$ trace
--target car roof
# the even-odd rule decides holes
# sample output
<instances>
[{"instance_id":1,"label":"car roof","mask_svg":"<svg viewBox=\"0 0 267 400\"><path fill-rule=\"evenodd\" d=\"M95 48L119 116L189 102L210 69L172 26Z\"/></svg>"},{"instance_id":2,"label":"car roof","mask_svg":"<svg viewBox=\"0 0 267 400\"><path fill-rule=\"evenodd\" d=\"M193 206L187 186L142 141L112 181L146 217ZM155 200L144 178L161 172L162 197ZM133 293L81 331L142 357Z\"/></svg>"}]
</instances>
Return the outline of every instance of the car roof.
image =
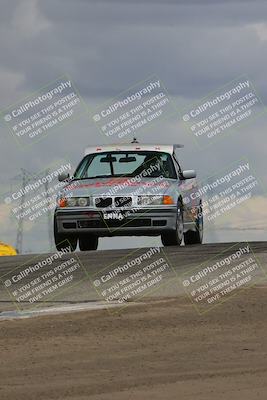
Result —
<instances>
[{"instance_id":1,"label":"car roof","mask_svg":"<svg viewBox=\"0 0 267 400\"><path fill-rule=\"evenodd\" d=\"M88 146L85 150L85 155L91 154L94 153L98 153L114 151L135 151L133 150L148 151L164 152L166 153L173 154L173 153L176 148L180 148L184 147L183 145L179 144L147 144L132 143L128 144L116 144L106 145L92 146Z\"/></svg>"}]
</instances>

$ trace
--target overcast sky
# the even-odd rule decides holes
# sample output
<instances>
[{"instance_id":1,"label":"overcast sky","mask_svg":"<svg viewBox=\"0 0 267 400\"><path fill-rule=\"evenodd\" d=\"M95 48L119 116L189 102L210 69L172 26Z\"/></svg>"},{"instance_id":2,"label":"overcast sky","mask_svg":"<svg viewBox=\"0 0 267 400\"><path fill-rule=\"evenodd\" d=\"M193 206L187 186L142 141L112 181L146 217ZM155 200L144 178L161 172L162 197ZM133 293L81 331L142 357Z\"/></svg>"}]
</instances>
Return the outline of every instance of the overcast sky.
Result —
<instances>
[{"instance_id":1,"label":"overcast sky","mask_svg":"<svg viewBox=\"0 0 267 400\"><path fill-rule=\"evenodd\" d=\"M245 73L254 85L263 102L267 102L266 66L267 62L267 2L263 0L238 1L226 0L20 0L0 0L1 9L0 16L0 110L4 109L66 73L71 77L88 108L88 114L54 131L40 142L23 150L16 144L2 121L0 143L0 163L2 192L21 168L36 172L61 158L69 159L75 166L80 159L86 145L108 142L91 121L90 115L97 106L109 100L138 82L143 81L153 74L157 75L165 85L177 110L177 114L155 125L151 129L139 134L139 140L145 142L173 143L182 141L186 146L180 156L185 168L196 168L202 178L245 155L252 163L258 177L267 185L266 172L266 116L259 117L226 138L203 150L199 150L178 117L179 110L189 104L195 102ZM232 233L231 240L253 239L258 240L266 239L265 222L267 215L266 201L262 192L244 210L236 213L236 220L232 226L253 228L261 222L262 230L251 230ZM39 251L47 248L45 223L41 226L28 226L25 235L25 250ZM16 230L9 218L9 211L6 205L0 204L0 239L15 244ZM102 244L103 248L118 246L129 246L129 240L105 239ZM219 240L227 240L231 236L220 234ZM137 245L144 242L139 238L133 243Z\"/></svg>"}]
</instances>

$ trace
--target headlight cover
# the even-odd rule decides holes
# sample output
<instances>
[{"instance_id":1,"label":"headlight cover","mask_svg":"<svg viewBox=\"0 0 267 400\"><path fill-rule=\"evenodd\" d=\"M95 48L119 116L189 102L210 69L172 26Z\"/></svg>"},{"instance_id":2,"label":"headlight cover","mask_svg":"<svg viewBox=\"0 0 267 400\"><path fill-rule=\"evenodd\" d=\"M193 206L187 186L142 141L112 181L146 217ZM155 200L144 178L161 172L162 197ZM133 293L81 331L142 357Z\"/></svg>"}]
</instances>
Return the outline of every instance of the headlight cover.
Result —
<instances>
[{"instance_id":1,"label":"headlight cover","mask_svg":"<svg viewBox=\"0 0 267 400\"><path fill-rule=\"evenodd\" d=\"M78 206L83 207L87 206L89 202L89 198L84 198L82 197L77 199Z\"/></svg>"},{"instance_id":2,"label":"headlight cover","mask_svg":"<svg viewBox=\"0 0 267 400\"><path fill-rule=\"evenodd\" d=\"M154 205L173 205L175 204L172 196L166 195L146 195L142 196L138 196L137 203L139 205L145 206Z\"/></svg>"},{"instance_id":3,"label":"headlight cover","mask_svg":"<svg viewBox=\"0 0 267 400\"><path fill-rule=\"evenodd\" d=\"M60 198L58 202L59 206L59 207L63 208L64 207L82 207L89 206L90 204L90 198L80 197L67 197L63 198Z\"/></svg>"},{"instance_id":4,"label":"headlight cover","mask_svg":"<svg viewBox=\"0 0 267 400\"><path fill-rule=\"evenodd\" d=\"M143 196L138 196L138 200L137 201L138 205L148 206L151 205L162 205L163 203L163 196L155 195L145 195Z\"/></svg>"},{"instance_id":5,"label":"headlight cover","mask_svg":"<svg viewBox=\"0 0 267 400\"><path fill-rule=\"evenodd\" d=\"M72 197L70 197L66 199L67 203L68 208L69 207L73 207L77 205L77 201L76 198Z\"/></svg>"}]
</instances>

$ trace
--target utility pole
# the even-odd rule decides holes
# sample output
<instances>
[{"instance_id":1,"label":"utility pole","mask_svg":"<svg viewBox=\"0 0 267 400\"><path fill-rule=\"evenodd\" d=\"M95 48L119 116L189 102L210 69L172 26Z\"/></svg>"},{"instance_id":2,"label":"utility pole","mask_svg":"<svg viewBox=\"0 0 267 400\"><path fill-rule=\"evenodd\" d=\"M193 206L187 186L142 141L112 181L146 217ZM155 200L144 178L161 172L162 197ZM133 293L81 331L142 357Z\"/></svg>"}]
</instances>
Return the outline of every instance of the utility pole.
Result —
<instances>
[{"instance_id":1,"label":"utility pole","mask_svg":"<svg viewBox=\"0 0 267 400\"><path fill-rule=\"evenodd\" d=\"M16 240L16 248L19 254L21 254L23 250L23 235L24 221L22 216L18 221L17 235ZM21 187L22 191L22 195L20 199L20 208L22 211L24 206L25 200L25 188L28 181L28 176L27 178L28 173L23 169L21 169L22 173L22 185Z\"/></svg>"},{"instance_id":2,"label":"utility pole","mask_svg":"<svg viewBox=\"0 0 267 400\"><path fill-rule=\"evenodd\" d=\"M49 187L49 183L47 179L44 184L45 188L46 197L47 203L47 218L48 230L48 234L49 248L51 253L53 250L53 238L52 225L51 220L52 222L52 215L50 207L50 202ZM45 176L48 176L50 172L48 168L45 172Z\"/></svg>"},{"instance_id":3,"label":"utility pole","mask_svg":"<svg viewBox=\"0 0 267 400\"><path fill-rule=\"evenodd\" d=\"M218 241L218 237L217 230L218 232L218 227L216 228L215 224L215 220L213 219L209 222L211 229L211 236L212 242L217 243ZM217 192L213 189L215 188L211 188L208 194L208 202L212 197L217 195ZM213 176L208 178L207 183L211 185L214 181L214 177ZM217 204L215 203L217 202L213 203L211 204ZM205 224L205 221L204 222Z\"/></svg>"},{"instance_id":4,"label":"utility pole","mask_svg":"<svg viewBox=\"0 0 267 400\"><path fill-rule=\"evenodd\" d=\"M22 194L20 198L20 210L24 210L24 206L26 201L26 197L25 190L27 184L32 180L45 177L49 175L49 169L46 170L44 174L40 175L32 174L25 169L21 168L21 174L13 179L21 181L21 192ZM52 253L53 249L53 241L52 218L52 214L50 206L49 182L46 179L44 183L45 193L45 197L47 202L46 207L47 216L48 238L49 248ZM18 220L18 224L16 238L16 249L20 255L23 251L24 227L24 218L22 215Z\"/></svg>"}]
</instances>

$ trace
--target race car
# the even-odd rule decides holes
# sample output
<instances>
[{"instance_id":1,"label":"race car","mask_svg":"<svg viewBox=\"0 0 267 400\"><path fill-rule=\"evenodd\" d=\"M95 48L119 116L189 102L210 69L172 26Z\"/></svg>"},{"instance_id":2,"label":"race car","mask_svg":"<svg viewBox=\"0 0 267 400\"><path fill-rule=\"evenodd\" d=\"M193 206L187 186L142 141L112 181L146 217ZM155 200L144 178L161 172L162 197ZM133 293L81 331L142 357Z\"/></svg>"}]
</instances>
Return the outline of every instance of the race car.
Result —
<instances>
[{"instance_id":1,"label":"race car","mask_svg":"<svg viewBox=\"0 0 267 400\"><path fill-rule=\"evenodd\" d=\"M160 235L164 246L181 245L183 238L186 245L202 243L203 233L203 217L200 197L192 194L196 194L196 174L194 170L183 171L176 155L183 145L141 144L135 141L129 144L113 145L106 145L86 148L84 156L72 176L65 173L58 176L59 181L65 183L58 196L54 217L54 236L56 248L60 250L67 247L73 252L76 248L79 241L80 251L97 250L99 237L126 236L155 236Z\"/></svg>"}]
</instances>

